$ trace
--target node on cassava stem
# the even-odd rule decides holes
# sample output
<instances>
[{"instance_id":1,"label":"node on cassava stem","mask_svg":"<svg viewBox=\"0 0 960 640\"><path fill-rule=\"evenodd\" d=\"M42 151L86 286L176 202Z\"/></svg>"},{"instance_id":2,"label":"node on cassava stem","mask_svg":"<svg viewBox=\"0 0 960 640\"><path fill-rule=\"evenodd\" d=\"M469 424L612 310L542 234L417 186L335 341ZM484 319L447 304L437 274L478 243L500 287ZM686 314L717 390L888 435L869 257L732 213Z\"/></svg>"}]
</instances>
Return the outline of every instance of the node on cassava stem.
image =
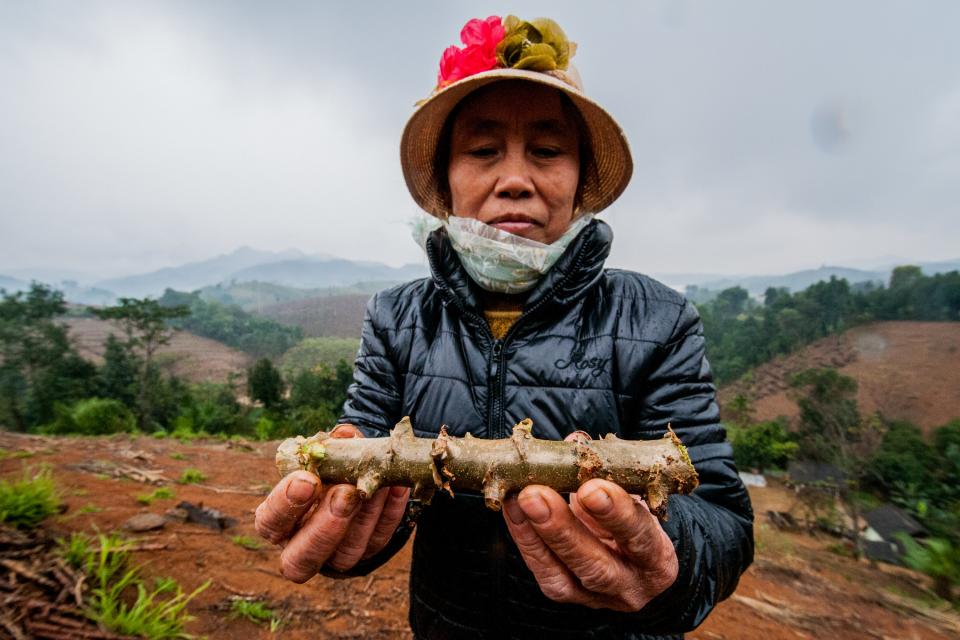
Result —
<instances>
[{"instance_id":1,"label":"node on cassava stem","mask_svg":"<svg viewBox=\"0 0 960 640\"><path fill-rule=\"evenodd\" d=\"M450 436L444 426L436 438L416 438L409 417L405 417L385 438L333 438L325 431L308 438L301 436L285 440L278 449L275 461L282 476L301 468L316 474L323 482L355 484L363 497L368 498L381 487L398 485L412 487L413 497L428 503L438 488L453 495L454 489L481 492L488 508L499 510L506 495L533 484L544 485L562 493L573 492L590 479L601 478L615 482L629 493L641 495L655 515L665 519L668 494L688 494L698 486L698 477L685 448L672 430L658 440L622 440L610 434L599 440L580 442L543 440L532 437L532 422L529 418L515 425L509 438L493 440L476 438L468 434L462 438Z\"/></svg>"}]
</instances>

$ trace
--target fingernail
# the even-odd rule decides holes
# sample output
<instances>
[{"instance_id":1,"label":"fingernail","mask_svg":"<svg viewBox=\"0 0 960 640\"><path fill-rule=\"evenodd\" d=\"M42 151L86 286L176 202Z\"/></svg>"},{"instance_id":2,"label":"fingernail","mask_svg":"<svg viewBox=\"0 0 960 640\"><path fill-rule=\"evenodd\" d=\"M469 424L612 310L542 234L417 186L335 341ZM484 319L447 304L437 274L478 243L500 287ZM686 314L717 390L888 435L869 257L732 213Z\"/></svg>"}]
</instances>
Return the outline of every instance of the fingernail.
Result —
<instances>
[{"instance_id":1,"label":"fingernail","mask_svg":"<svg viewBox=\"0 0 960 640\"><path fill-rule=\"evenodd\" d=\"M613 507L613 503L608 493L602 487L591 487L578 494L579 501L591 511L598 514L605 514Z\"/></svg>"},{"instance_id":2,"label":"fingernail","mask_svg":"<svg viewBox=\"0 0 960 640\"><path fill-rule=\"evenodd\" d=\"M287 488L285 493L286 497L291 504L295 506L302 506L311 501L317 486L317 482L301 478L297 478L290 483Z\"/></svg>"},{"instance_id":3,"label":"fingernail","mask_svg":"<svg viewBox=\"0 0 960 640\"><path fill-rule=\"evenodd\" d=\"M550 509L547 503L539 493L532 492L530 493L522 494L518 500L521 507L526 517L538 524L542 524L549 519L551 514Z\"/></svg>"},{"instance_id":4,"label":"fingernail","mask_svg":"<svg viewBox=\"0 0 960 640\"><path fill-rule=\"evenodd\" d=\"M346 517L352 514L359 503L359 496L357 491L349 487L342 487L336 490L331 502L331 510L335 516Z\"/></svg>"},{"instance_id":5,"label":"fingernail","mask_svg":"<svg viewBox=\"0 0 960 640\"><path fill-rule=\"evenodd\" d=\"M506 500L504 504L504 509L510 521L514 524L520 525L527 519L523 511L518 504L517 499L511 497Z\"/></svg>"}]
</instances>

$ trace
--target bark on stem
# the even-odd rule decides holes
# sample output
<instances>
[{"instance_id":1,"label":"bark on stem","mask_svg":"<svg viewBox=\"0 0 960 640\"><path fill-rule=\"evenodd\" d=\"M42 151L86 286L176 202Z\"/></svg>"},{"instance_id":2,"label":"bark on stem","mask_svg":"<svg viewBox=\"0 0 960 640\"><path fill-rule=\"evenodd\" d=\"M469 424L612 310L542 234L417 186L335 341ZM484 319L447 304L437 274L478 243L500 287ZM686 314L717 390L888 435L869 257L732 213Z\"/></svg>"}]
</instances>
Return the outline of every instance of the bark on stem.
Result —
<instances>
[{"instance_id":1,"label":"bark on stem","mask_svg":"<svg viewBox=\"0 0 960 640\"><path fill-rule=\"evenodd\" d=\"M324 431L308 439L301 436L284 441L278 449L276 460L281 476L300 468L313 472L325 483L354 483L365 498L381 487L399 485L413 487L413 497L428 502L438 488L453 494L454 488L481 492L489 509L499 510L506 495L532 484L548 486L562 493L574 492L589 479L602 478L614 482L629 492L643 497L654 514L665 519L667 498L670 493L688 494L698 486L698 478L686 450L671 429L663 439L639 441L622 440L610 434L600 440L577 442L542 440L531 437L532 421L527 419L514 426L512 437L496 440L449 436L444 427L436 439L415 437L409 418L405 418L384 438L332 438Z\"/></svg>"}]
</instances>

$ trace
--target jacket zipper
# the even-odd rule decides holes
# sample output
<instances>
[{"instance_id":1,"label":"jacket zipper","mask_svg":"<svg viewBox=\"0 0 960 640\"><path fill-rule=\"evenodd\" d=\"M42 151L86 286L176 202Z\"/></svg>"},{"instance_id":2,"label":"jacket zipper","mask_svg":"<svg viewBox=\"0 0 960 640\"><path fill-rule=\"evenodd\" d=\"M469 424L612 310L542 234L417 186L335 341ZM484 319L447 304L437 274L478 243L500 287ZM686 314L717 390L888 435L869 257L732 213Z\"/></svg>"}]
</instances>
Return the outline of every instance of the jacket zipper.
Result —
<instances>
[{"instance_id":1,"label":"jacket zipper","mask_svg":"<svg viewBox=\"0 0 960 640\"><path fill-rule=\"evenodd\" d=\"M485 319L466 309L457 295L452 292L446 284L438 279L434 279L441 290L449 295L463 315L471 318L481 328L491 349L488 365L488 375L491 368L496 367L493 382L490 388L491 395L488 416L488 431L493 439L506 437L504 400L505 390L505 360L504 347L508 343L524 320L544 306L550 297L545 295L535 305L524 311L508 330L502 339L495 339ZM491 601L499 603L503 589L503 561L494 563ZM497 637L506 637L506 618L494 614L493 625ZM557 286L579 270L582 260L582 248L570 272ZM425 248L430 265L435 267L435 259L431 245L427 242ZM503 548L498 535L493 543Z\"/></svg>"}]
</instances>

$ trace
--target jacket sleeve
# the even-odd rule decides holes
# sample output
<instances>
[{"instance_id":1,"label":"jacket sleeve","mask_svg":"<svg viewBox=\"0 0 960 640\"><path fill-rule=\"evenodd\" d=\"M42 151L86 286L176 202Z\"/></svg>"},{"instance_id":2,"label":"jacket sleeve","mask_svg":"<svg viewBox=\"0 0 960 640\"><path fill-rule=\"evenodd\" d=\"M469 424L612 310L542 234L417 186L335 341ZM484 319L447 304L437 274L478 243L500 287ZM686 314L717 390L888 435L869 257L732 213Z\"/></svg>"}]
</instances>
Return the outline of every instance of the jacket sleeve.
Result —
<instances>
[{"instance_id":1,"label":"jacket sleeve","mask_svg":"<svg viewBox=\"0 0 960 640\"><path fill-rule=\"evenodd\" d=\"M376 294L368 302L364 319L359 350L355 360L353 380L348 389L339 424L349 423L359 428L367 438L385 436L401 418L402 383L391 355L389 343L390 329L377 324L386 314L382 308L383 303L380 299L380 294Z\"/></svg>"},{"instance_id":2,"label":"jacket sleeve","mask_svg":"<svg viewBox=\"0 0 960 640\"><path fill-rule=\"evenodd\" d=\"M719 601L732 594L741 575L753 560L753 513L748 494L734 466L731 447L720 422L712 376L706 359L702 325L696 308L687 301L680 313L669 341L661 349L661 357L648 378L637 433L630 437L647 438L663 437L669 423L686 446L699 476L700 486L690 496L671 496L668 505L668 520L662 524L674 544L679 562L679 574L674 584L634 616L640 618L625 622L632 628L648 633L682 633L696 628Z\"/></svg>"}]
</instances>

